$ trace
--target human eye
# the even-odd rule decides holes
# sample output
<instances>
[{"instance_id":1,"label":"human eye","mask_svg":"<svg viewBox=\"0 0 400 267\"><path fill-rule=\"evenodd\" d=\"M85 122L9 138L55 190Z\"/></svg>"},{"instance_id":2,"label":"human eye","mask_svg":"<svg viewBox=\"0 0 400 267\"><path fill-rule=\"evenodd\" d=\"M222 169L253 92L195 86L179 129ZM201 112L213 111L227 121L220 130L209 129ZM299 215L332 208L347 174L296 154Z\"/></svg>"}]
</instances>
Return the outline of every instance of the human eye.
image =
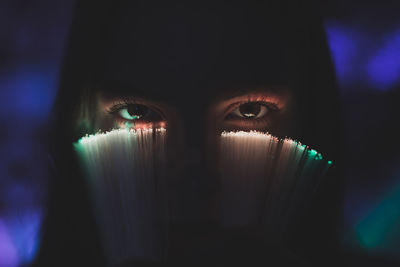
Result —
<instances>
[{"instance_id":1,"label":"human eye","mask_svg":"<svg viewBox=\"0 0 400 267\"><path fill-rule=\"evenodd\" d=\"M227 114L224 119L224 123L230 126L230 128L241 130L262 130L266 128L273 119L276 114L279 110L278 106L274 103L270 101L266 100L254 100L248 99L248 100L235 103L232 104L228 110Z\"/></svg>"},{"instance_id":2,"label":"human eye","mask_svg":"<svg viewBox=\"0 0 400 267\"><path fill-rule=\"evenodd\" d=\"M232 93L236 94L231 97L221 96L226 98L222 100L216 101L209 113L210 118L216 114L217 126L218 130L227 131L256 131L273 133L278 134L286 134L289 130L291 126L291 95L287 88L279 88L248 90L242 90L242 94Z\"/></svg>"},{"instance_id":3,"label":"human eye","mask_svg":"<svg viewBox=\"0 0 400 267\"><path fill-rule=\"evenodd\" d=\"M242 104L241 105L233 110L230 115L232 116L236 116L240 118L247 119L257 119L262 118L267 115L270 110L270 108L267 104L260 102L250 102Z\"/></svg>"},{"instance_id":4,"label":"human eye","mask_svg":"<svg viewBox=\"0 0 400 267\"><path fill-rule=\"evenodd\" d=\"M125 126L130 125L130 126L137 125L135 126L147 124L155 125L159 124L164 121L164 117L161 111L156 107L149 104L141 103L134 101L121 101L113 104L107 111L110 115L112 115L116 123L121 126Z\"/></svg>"}]
</instances>

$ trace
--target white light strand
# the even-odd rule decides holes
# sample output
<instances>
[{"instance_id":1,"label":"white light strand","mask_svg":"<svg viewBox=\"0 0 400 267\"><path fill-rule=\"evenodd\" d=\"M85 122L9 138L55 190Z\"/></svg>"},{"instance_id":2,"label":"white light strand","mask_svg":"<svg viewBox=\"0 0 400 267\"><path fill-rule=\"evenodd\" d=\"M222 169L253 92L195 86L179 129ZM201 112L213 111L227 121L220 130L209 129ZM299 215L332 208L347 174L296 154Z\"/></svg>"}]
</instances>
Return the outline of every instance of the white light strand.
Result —
<instances>
[{"instance_id":1,"label":"white light strand","mask_svg":"<svg viewBox=\"0 0 400 267\"><path fill-rule=\"evenodd\" d=\"M289 138L280 139L269 134L255 131L247 132L239 131L237 132L225 132L221 133L220 154L220 166L222 194L221 198L220 221L224 227L243 227L251 225L263 225L269 236L278 235L285 231L286 224L290 221L293 212L305 207L311 198L316 186L332 162L323 160L321 154Z\"/></svg>"},{"instance_id":2,"label":"white light strand","mask_svg":"<svg viewBox=\"0 0 400 267\"><path fill-rule=\"evenodd\" d=\"M138 130L118 129L103 133L99 133L81 138L74 146L86 173L85 177L91 196L99 231L102 238L109 265L114 266L130 259L157 260L163 257L167 222L165 197L166 193L164 174L165 164L165 142L166 130L161 128Z\"/></svg>"}]
</instances>

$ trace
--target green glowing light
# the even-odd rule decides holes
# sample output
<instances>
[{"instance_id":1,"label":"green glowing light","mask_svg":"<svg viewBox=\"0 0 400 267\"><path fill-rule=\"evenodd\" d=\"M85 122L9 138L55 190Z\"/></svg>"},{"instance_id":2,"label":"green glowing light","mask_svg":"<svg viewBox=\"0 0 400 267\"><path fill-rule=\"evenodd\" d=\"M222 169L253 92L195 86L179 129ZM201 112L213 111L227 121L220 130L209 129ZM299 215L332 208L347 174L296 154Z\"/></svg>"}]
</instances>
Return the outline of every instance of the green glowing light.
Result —
<instances>
[{"instance_id":1,"label":"green glowing light","mask_svg":"<svg viewBox=\"0 0 400 267\"><path fill-rule=\"evenodd\" d=\"M332 161L328 161L328 164L331 165L332 163Z\"/></svg>"},{"instance_id":2,"label":"green glowing light","mask_svg":"<svg viewBox=\"0 0 400 267\"><path fill-rule=\"evenodd\" d=\"M132 115L131 116L127 108L124 108L120 110L119 113L122 117L123 118L129 120L133 120L138 119L142 116Z\"/></svg>"},{"instance_id":3,"label":"green glowing light","mask_svg":"<svg viewBox=\"0 0 400 267\"><path fill-rule=\"evenodd\" d=\"M316 157L318 153L316 150L312 149L308 151L309 157Z\"/></svg>"},{"instance_id":4,"label":"green glowing light","mask_svg":"<svg viewBox=\"0 0 400 267\"><path fill-rule=\"evenodd\" d=\"M365 250L373 250L386 249L394 246L399 235L398 227L400 224L400 184L394 187L392 185L389 190L377 204L373 206L371 210L364 216L361 219L355 226L355 230L360 244Z\"/></svg>"},{"instance_id":5,"label":"green glowing light","mask_svg":"<svg viewBox=\"0 0 400 267\"><path fill-rule=\"evenodd\" d=\"M128 129L133 128L135 124L132 122L125 122L125 128Z\"/></svg>"}]
</instances>

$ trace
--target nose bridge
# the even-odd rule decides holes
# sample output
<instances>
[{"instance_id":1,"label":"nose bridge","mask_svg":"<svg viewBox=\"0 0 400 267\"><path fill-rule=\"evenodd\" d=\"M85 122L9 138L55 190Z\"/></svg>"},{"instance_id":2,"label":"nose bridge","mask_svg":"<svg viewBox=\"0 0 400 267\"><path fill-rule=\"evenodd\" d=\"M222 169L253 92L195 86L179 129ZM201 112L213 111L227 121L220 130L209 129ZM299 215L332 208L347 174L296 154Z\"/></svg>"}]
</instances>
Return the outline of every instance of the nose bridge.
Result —
<instances>
[{"instance_id":1,"label":"nose bridge","mask_svg":"<svg viewBox=\"0 0 400 267\"><path fill-rule=\"evenodd\" d=\"M209 183L207 165L208 155L209 151L206 150L206 140L207 130L204 122L205 112L204 106L198 104L194 104L187 108L184 118L184 129L185 135L184 150L184 174L185 178L191 181L192 190L197 193L201 193L208 187L207 183Z\"/></svg>"},{"instance_id":2,"label":"nose bridge","mask_svg":"<svg viewBox=\"0 0 400 267\"><path fill-rule=\"evenodd\" d=\"M215 177L208 167L208 161L212 152L207 147L207 138L208 130L205 121L206 109L204 104L199 101L194 101L191 103L186 103L185 106L180 108L181 120L182 124L180 128L182 132L182 139L180 143L183 147L180 159L181 170L179 175L180 177L174 185L174 192L175 196L171 196L174 200L174 212L179 220L190 221L209 221L210 208L213 204L211 199L215 199L215 194L217 186L217 181Z\"/></svg>"},{"instance_id":3,"label":"nose bridge","mask_svg":"<svg viewBox=\"0 0 400 267\"><path fill-rule=\"evenodd\" d=\"M213 210L217 186L218 182L215 176L207 169L206 156L203 149L199 149L198 147L190 147L185 150L185 157L184 166L182 174L182 180L183 190L182 194L183 198L181 199L182 203L185 208L185 217L187 216L189 220L198 221L209 221L214 219L210 215Z\"/></svg>"},{"instance_id":4,"label":"nose bridge","mask_svg":"<svg viewBox=\"0 0 400 267\"><path fill-rule=\"evenodd\" d=\"M182 130L184 142L183 143L184 149L185 165L188 164L194 167L200 167L199 165L205 160L206 156L205 146L207 130L205 125L206 107L205 103L206 99L202 96L201 89L197 88L193 88L185 92L185 96L179 105L182 122Z\"/></svg>"}]
</instances>

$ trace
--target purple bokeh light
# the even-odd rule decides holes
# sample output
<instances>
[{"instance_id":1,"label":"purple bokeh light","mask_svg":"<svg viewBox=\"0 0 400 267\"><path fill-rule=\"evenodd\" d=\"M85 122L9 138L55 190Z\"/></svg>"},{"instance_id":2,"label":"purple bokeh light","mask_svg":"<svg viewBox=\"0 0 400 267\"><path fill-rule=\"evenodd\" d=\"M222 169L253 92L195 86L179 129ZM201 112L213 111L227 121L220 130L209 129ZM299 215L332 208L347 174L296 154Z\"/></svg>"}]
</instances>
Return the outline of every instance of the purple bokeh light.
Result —
<instances>
[{"instance_id":1,"label":"purple bokeh light","mask_svg":"<svg viewBox=\"0 0 400 267\"><path fill-rule=\"evenodd\" d=\"M400 85L400 26L394 27L394 31L385 34L360 26L355 22L340 22L331 20L325 22L327 37L336 71L338 81L342 91L348 91L349 89L362 88L362 90L386 91Z\"/></svg>"},{"instance_id":2,"label":"purple bokeh light","mask_svg":"<svg viewBox=\"0 0 400 267\"><path fill-rule=\"evenodd\" d=\"M368 80L372 86L380 90L386 91L390 89L396 85L400 83L400 26L399 28L385 36L383 44L381 48L374 52L367 66L367 74Z\"/></svg>"},{"instance_id":3,"label":"purple bokeh light","mask_svg":"<svg viewBox=\"0 0 400 267\"><path fill-rule=\"evenodd\" d=\"M37 254L40 242L40 229L42 218L42 212L40 207L35 209L26 209L16 214L11 214L10 216L6 217L4 221L8 224L8 231L10 235L13 245L16 251L18 256L18 260L20 264L30 264Z\"/></svg>"},{"instance_id":4,"label":"purple bokeh light","mask_svg":"<svg viewBox=\"0 0 400 267\"><path fill-rule=\"evenodd\" d=\"M342 88L347 88L353 85L357 82L357 77L362 75L360 68L356 65L358 64L360 49L359 51L360 43L363 38L362 34L358 29L353 29L347 25L339 23L335 21L325 21L325 27L328 41L338 80Z\"/></svg>"},{"instance_id":5,"label":"purple bokeh light","mask_svg":"<svg viewBox=\"0 0 400 267\"><path fill-rule=\"evenodd\" d=\"M0 86L7 89L0 93L1 104L0 107L0 113L12 117L19 118L19 122L26 123L32 120L37 123L46 120L53 104L57 86L57 78L58 74L56 71L58 68L45 67L32 65L30 66L23 66L0 78Z\"/></svg>"},{"instance_id":6,"label":"purple bokeh light","mask_svg":"<svg viewBox=\"0 0 400 267\"><path fill-rule=\"evenodd\" d=\"M6 224L5 224L1 218L0 219L0 266L5 267L17 267L19 263L19 261L17 251L12 241L12 237L11 237Z\"/></svg>"}]
</instances>

